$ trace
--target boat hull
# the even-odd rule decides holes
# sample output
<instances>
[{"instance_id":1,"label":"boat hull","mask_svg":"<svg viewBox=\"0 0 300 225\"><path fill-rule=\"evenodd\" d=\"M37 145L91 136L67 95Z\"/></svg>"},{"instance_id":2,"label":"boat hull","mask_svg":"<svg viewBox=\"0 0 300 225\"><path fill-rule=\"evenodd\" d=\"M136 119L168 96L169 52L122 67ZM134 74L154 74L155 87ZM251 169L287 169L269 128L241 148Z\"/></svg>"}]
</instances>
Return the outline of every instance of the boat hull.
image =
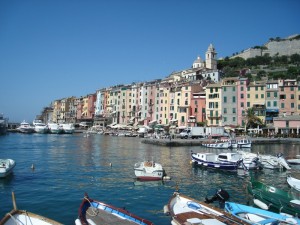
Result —
<instances>
[{"instance_id":1,"label":"boat hull","mask_svg":"<svg viewBox=\"0 0 300 225\"><path fill-rule=\"evenodd\" d=\"M171 224L177 225L196 224L226 225L228 224L233 225L238 225L249 224L245 222L232 216L224 211L216 208L205 203L180 194L175 192L170 199L168 203L164 208L167 208L165 213L168 213L172 218Z\"/></svg>"},{"instance_id":2,"label":"boat hull","mask_svg":"<svg viewBox=\"0 0 300 225\"><path fill-rule=\"evenodd\" d=\"M272 211L277 212L282 212L295 216L300 215L300 204L298 207L292 206L293 200L297 199L297 197L290 193L279 189L272 186L267 185L258 181L250 181L247 186L248 192L254 197L252 198L257 199L266 204Z\"/></svg>"},{"instance_id":3,"label":"boat hull","mask_svg":"<svg viewBox=\"0 0 300 225\"><path fill-rule=\"evenodd\" d=\"M217 155L212 153L193 153L191 154L192 162L196 165L201 166L212 169L218 169L228 171L236 171L238 168L238 164L235 162L230 162L218 161L217 159Z\"/></svg>"},{"instance_id":4,"label":"boat hull","mask_svg":"<svg viewBox=\"0 0 300 225\"><path fill-rule=\"evenodd\" d=\"M130 225L134 224L147 225L153 225L153 223L149 221L131 213L124 209L118 208L114 206L98 201L91 199L86 195L83 200L79 208L78 213L78 219L75 220L75 224L78 225L101 224L115 224Z\"/></svg>"},{"instance_id":5,"label":"boat hull","mask_svg":"<svg viewBox=\"0 0 300 225\"><path fill-rule=\"evenodd\" d=\"M159 163L155 163L151 161L145 161L147 162L136 163L134 167L134 172L137 179L142 180L146 180L150 181L161 180L163 179L165 172L161 165Z\"/></svg>"},{"instance_id":6,"label":"boat hull","mask_svg":"<svg viewBox=\"0 0 300 225\"><path fill-rule=\"evenodd\" d=\"M0 178L6 177L7 176L12 173L13 170L16 164L16 162L14 160L10 159L0 159Z\"/></svg>"},{"instance_id":7,"label":"boat hull","mask_svg":"<svg viewBox=\"0 0 300 225\"><path fill-rule=\"evenodd\" d=\"M226 202L225 205L225 210L238 218L239 218L245 221L250 221L254 224L267 224L272 223L277 224L276 222L282 221L284 222L288 222L291 224L300 224L300 220L298 218L289 216L282 214L272 212L254 207L244 205L231 202Z\"/></svg>"},{"instance_id":8,"label":"boat hull","mask_svg":"<svg viewBox=\"0 0 300 225\"><path fill-rule=\"evenodd\" d=\"M13 210L8 214L0 221L0 225L6 225L21 224L40 225L62 225L62 224L58 222L48 218L29 212L25 210Z\"/></svg>"}]
</instances>

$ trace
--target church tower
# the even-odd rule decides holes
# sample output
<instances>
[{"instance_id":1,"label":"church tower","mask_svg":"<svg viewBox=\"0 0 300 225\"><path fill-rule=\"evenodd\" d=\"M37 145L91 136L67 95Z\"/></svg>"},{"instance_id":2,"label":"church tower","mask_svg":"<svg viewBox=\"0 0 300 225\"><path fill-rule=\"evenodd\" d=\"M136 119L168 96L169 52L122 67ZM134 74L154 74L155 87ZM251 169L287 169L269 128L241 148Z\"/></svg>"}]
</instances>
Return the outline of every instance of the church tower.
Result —
<instances>
[{"instance_id":1,"label":"church tower","mask_svg":"<svg viewBox=\"0 0 300 225\"><path fill-rule=\"evenodd\" d=\"M215 50L215 49L212 44L210 44L207 51L206 52L206 68L214 70L217 70L217 60L216 58L217 54Z\"/></svg>"}]
</instances>

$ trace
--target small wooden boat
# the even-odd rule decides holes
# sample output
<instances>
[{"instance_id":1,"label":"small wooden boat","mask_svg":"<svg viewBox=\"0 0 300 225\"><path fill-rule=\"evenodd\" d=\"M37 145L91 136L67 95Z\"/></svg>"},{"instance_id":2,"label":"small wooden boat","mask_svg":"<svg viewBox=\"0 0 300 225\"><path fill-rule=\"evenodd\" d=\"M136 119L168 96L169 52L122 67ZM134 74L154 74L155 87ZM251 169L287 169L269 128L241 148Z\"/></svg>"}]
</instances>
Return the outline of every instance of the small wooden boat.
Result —
<instances>
[{"instance_id":1,"label":"small wooden boat","mask_svg":"<svg viewBox=\"0 0 300 225\"><path fill-rule=\"evenodd\" d=\"M14 160L10 159L0 159L0 177L5 177L10 174L13 170L14 166L15 168L16 162Z\"/></svg>"},{"instance_id":2,"label":"small wooden boat","mask_svg":"<svg viewBox=\"0 0 300 225\"><path fill-rule=\"evenodd\" d=\"M250 181L248 184L247 188L249 193L253 196L254 200L254 204L255 204L259 207L266 210L271 210L275 212L284 213L286 213L295 216L299 216L300 214L300 202L298 198L296 196L289 192L270 186L258 181Z\"/></svg>"},{"instance_id":3,"label":"small wooden boat","mask_svg":"<svg viewBox=\"0 0 300 225\"><path fill-rule=\"evenodd\" d=\"M136 178L140 180L162 180L166 174L161 164L158 163L153 161L144 161L142 162L136 163L134 166L134 170Z\"/></svg>"},{"instance_id":4,"label":"small wooden boat","mask_svg":"<svg viewBox=\"0 0 300 225\"><path fill-rule=\"evenodd\" d=\"M300 180L292 177L293 176L289 175L287 177L287 182L289 185L291 187L298 191L300 191Z\"/></svg>"},{"instance_id":5,"label":"small wooden boat","mask_svg":"<svg viewBox=\"0 0 300 225\"><path fill-rule=\"evenodd\" d=\"M242 220L251 224L259 225L272 224L300 224L300 222L299 218L290 216L290 215L275 213L270 211L257 208L232 202L226 202L225 205L225 210L231 214Z\"/></svg>"},{"instance_id":6,"label":"small wooden boat","mask_svg":"<svg viewBox=\"0 0 300 225\"><path fill-rule=\"evenodd\" d=\"M90 198L85 194L84 198L79 208L78 217L75 221L75 225L93 225L100 224L107 225L105 224L124 225L131 225L135 224L146 225L153 225L153 223L147 220L137 216L131 213L124 209L118 208L108 204L94 200Z\"/></svg>"},{"instance_id":7,"label":"small wooden boat","mask_svg":"<svg viewBox=\"0 0 300 225\"><path fill-rule=\"evenodd\" d=\"M12 191L12 196L14 209L12 210L4 216L0 222L0 225L25 225L62 225L62 223L60 223L51 219L29 212L25 210L21 210L17 209L14 193Z\"/></svg>"},{"instance_id":8,"label":"small wooden boat","mask_svg":"<svg viewBox=\"0 0 300 225\"><path fill-rule=\"evenodd\" d=\"M175 192L171 197L168 203L164 208L164 212L172 217L171 225L176 225L197 224L214 225L238 225L249 224L237 218L222 210L221 210L203 202L201 202L187 196Z\"/></svg>"}]
</instances>

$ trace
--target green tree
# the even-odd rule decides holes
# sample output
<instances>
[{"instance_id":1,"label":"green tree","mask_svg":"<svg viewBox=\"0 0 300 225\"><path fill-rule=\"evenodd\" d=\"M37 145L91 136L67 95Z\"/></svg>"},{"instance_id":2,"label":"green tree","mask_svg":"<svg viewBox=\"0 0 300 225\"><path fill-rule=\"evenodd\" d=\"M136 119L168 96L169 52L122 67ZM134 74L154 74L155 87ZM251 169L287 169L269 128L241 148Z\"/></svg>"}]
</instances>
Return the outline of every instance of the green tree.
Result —
<instances>
[{"instance_id":1,"label":"green tree","mask_svg":"<svg viewBox=\"0 0 300 225\"><path fill-rule=\"evenodd\" d=\"M246 127L249 128L254 128L258 126L259 125L263 125L263 123L261 119L258 116L257 117L253 108L248 108L246 112Z\"/></svg>"}]
</instances>

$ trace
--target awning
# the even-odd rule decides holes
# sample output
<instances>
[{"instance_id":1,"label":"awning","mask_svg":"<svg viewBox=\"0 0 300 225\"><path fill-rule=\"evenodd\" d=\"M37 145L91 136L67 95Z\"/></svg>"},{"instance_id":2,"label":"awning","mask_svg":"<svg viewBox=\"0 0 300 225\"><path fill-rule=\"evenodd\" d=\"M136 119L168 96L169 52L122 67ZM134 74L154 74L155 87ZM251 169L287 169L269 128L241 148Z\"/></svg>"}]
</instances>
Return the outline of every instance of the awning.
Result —
<instances>
[{"instance_id":1,"label":"awning","mask_svg":"<svg viewBox=\"0 0 300 225\"><path fill-rule=\"evenodd\" d=\"M151 124L157 122L157 120L153 120L148 123Z\"/></svg>"},{"instance_id":2,"label":"awning","mask_svg":"<svg viewBox=\"0 0 300 225\"><path fill-rule=\"evenodd\" d=\"M109 125L108 126L108 127L112 127L116 125L118 123L114 122Z\"/></svg>"},{"instance_id":3,"label":"awning","mask_svg":"<svg viewBox=\"0 0 300 225\"><path fill-rule=\"evenodd\" d=\"M135 118L136 117L131 117L130 121L133 121Z\"/></svg>"},{"instance_id":4,"label":"awning","mask_svg":"<svg viewBox=\"0 0 300 225\"><path fill-rule=\"evenodd\" d=\"M186 129L186 126L179 126L178 129Z\"/></svg>"},{"instance_id":5,"label":"awning","mask_svg":"<svg viewBox=\"0 0 300 225\"><path fill-rule=\"evenodd\" d=\"M175 119L171 119L173 120L170 120L170 122L177 122L179 120Z\"/></svg>"}]
</instances>

